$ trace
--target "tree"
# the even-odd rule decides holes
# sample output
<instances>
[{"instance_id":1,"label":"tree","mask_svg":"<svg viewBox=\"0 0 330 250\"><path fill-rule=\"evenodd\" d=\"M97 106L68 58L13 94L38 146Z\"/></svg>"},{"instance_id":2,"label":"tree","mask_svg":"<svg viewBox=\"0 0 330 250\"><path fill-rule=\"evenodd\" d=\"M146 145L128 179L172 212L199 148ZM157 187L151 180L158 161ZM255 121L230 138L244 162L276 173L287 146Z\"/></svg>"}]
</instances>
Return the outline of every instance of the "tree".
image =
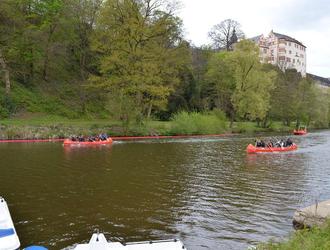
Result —
<instances>
[{"instance_id":1,"label":"tree","mask_svg":"<svg viewBox=\"0 0 330 250\"><path fill-rule=\"evenodd\" d=\"M299 128L302 122L308 126L313 120L317 126L321 127L325 127L327 123L328 118L327 117L328 113L327 110L328 106L327 99L327 93L321 90L321 88L316 86L314 81L310 77L306 77L299 80L298 87L296 93L295 117L296 121L296 128Z\"/></svg>"},{"instance_id":2,"label":"tree","mask_svg":"<svg viewBox=\"0 0 330 250\"><path fill-rule=\"evenodd\" d=\"M101 55L100 62L100 76L92 76L91 82L105 91L114 93L118 89L124 90L123 96L132 98L136 106L140 108L141 115L148 118L153 110L158 110L165 109L168 97L180 80L179 76L179 72L189 59L189 50L186 43L182 40L182 22L169 11L161 9L167 1L157 0L145 0L141 1L131 0L108 0L104 5L99 18L96 24L96 32L93 44L95 51Z\"/></svg>"},{"instance_id":3,"label":"tree","mask_svg":"<svg viewBox=\"0 0 330 250\"><path fill-rule=\"evenodd\" d=\"M75 60L75 66L79 66L75 70L79 71L80 80L83 82L87 79L89 73L96 73L92 66L96 59L96 54L92 51L91 44L91 39L93 35L95 23L100 11L102 7L103 0L69 0L70 6L67 10L71 12L72 17L72 21L74 28L74 35L71 42L73 57L74 62Z\"/></svg>"},{"instance_id":4,"label":"tree","mask_svg":"<svg viewBox=\"0 0 330 250\"><path fill-rule=\"evenodd\" d=\"M2 53L1 48L0 49L0 66L2 67L3 75L4 73L5 90L6 95L9 95L10 93L11 86L10 79L9 69L8 68L4 57Z\"/></svg>"},{"instance_id":5,"label":"tree","mask_svg":"<svg viewBox=\"0 0 330 250\"><path fill-rule=\"evenodd\" d=\"M0 16L0 77L4 77L3 78L5 85L5 91L6 95L9 95L11 87L10 73L11 71L11 60L13 59L12 55L14 50L13 46L15 38L15 31L11 28L13 25L17 25L19 21L14 16L18 16L18 12L15 8L14 4L8 0L0 1L0 10L1 8Z\"/></svg>"},{"instance_id":6,"label":"tree","mask_svg":"<svg viewBox=\"0 0 330 250\"><path fill-rule=\"evenodd\" d=\"M210 91L211 96L213 97L213 101L216 107L224 111L230 118L230 127L232 127L235 118L235 114L234 107L232 101L232 97L236 87L235 82L235 71L236 67L235 62L230 53L232 52L221 52L213 55L210 59L206 76L207 76L207 81L209 85L213 91Z\"/></svg>"},{"instance_id":7,"label":"tree","mask_svg":"<svg viewBox=\"0 0 330 250\"><path fill-rule=\"evenodd\" d=\"M252 42L248 40L243 40L236 45L234 52L232 52L232 59L235 63L236 67L234 78L236 84L234 93L232 97L232 101L236 111L242 117L246 119L261 121L265 118L270 107L270 92L274 86L274 80L276 76L276 72L272 71L265 71L262 66L259 60L259 48Z\"/></svg>"},{"instance_id":8,"label":"tree","mask_svg":"<svg viewBox=\"0 0 330 250\"><path fill-rule=\"evenodd\" d=\"M242 30L241 31L241 26L238 22L231 19L226 19L220 23L213 26L213 27L209 33L209 37L211 38L213 45L216 49L224 49L228 51L232 49L232 45L238 41L239 40L244 38L244 34Z\"/></svg>"},{"instance_id":9,"label":"tree","mask_svg":"<svg viewBox=\"0 0 330 250\"><path fill-rule=\"evenodd\" d=\"M271 105L270 116L274 119L283 121L283 124L290 126L291 122L296 119L296 114L298 107L298 103L300 101L297 94L299 83L302 79L301 74L294 69L287 69L285 72L277 68L277 77L275 81L275 87L271 93L272 98L271 99Z\"/></svg>"},{"instance_id":10,"label":"tree","mask_svg":"<svg viewBox=\"0 0 330 250\"><path fill-rule=\"evenodd\" d=\"M276 72L272 70L266 70L259 60L259 48L252 42L247 40L243 40L236 44L234 52L220 52L213 55L210 60L207 75L208 82L211 84L216 105L225 111L230 117L232 123L237 115L244 119L260 121L265 119L270 108L270 91L273 89Z\"/></svg>"},{"instance_id":11,"label":"tree","mask_svg":"<svg viewBox=\"0 0 330 250\"><path fill-rule=\"evenodd\" d=\"M69 0L47 0L43 1L35 0L26 0L16 1L4 0L0 2L0 44L2 47L2 54L6 59L7 65L11 72L11 76L14 80L27 85L32 85L38 78L38 84L42 80L54 81L54 79L62 78L67 78L73 73L66 74L69 69L68 65L71 65L70 58L70 41L73 34L72 15L73 11L69 12L66 10L70 9ZM67 7L64 3L68 3Z\"/></svg>"}]
</instances>

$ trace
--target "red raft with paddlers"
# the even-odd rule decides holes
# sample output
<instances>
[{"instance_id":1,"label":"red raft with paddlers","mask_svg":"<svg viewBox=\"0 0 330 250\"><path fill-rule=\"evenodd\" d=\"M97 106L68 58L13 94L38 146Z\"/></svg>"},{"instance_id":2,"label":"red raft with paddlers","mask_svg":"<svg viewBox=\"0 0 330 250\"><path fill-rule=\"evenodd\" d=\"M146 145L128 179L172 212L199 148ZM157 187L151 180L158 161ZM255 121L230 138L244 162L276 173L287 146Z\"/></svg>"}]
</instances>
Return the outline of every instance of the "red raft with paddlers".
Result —
<instances>
[{"instance_id":1,"label":"red raft with paddlers","mask_svg":"<svg viewBox=\"0 0 330 250\"><path fill-rule=\"evenodd\" d=\"M108 140L102 141L73 141L69 139L64 140L63 144L66 145L101 145L112 144L113 140L110 138L106 139Z\"/></svg>"},{"instance_id":2,"label":"red raft with paddlers","mask_svg":"<svg viewBox=\"0 0 330 250\"><path fill-rule=\"evenodd\" d=\"M100 135L95 137L91 137L85 138L82 136L74 136L69 139L64 140L63 145L103 145L112 144L113 141L112 138L111 138L104 134L102 134Z\"/></svg>"},{"instance_id":3,"label":"red raft with paddlers","mask_svg":"<svg viewBox=\"0 0 330 250\"><path fill-rule=\"evenodd\" d=\"M246 149L247 153L265 153L280 152L284 152L297 150L297 148L298 148L296 144L292 144L291 146L283 147L257 147L251 144L249 144Z\"/></svg>"},{"instance_id":4,"label":"red raft with paddlers","mask_svg":"<svg viewBox=\"0 0 330 250\"><path fill-rule=\"evenodd\" d=\"M63 145L101 145L112 144L113 140L110 138L106 139L108 140L100 141L102 140L98 141L73 141L69 139L64 140Z\"/></svg>"}]
</instances>

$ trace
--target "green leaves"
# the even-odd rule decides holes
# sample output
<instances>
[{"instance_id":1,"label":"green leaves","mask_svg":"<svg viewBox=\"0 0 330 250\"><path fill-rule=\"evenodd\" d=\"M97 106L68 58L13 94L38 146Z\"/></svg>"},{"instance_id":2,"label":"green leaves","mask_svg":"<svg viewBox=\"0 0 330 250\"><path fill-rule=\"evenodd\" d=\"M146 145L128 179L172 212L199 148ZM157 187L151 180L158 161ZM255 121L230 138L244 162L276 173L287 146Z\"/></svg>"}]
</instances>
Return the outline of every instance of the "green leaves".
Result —
<instances>
[{"instance_id":1,"label":"green leaves","mask_svg":"<svg viewBox=\"0 0 330 250\"><path fill-rule=\"evenodd\" d=\"M229 114L234 112L241 117L249 120L264 119L270 107L270 92L274 86L274 81L276 73L272 71L265 71L259 61L259 50L253 42L246 40L242 40L241 42L237 43L233 52L220 52L212 57L209 64L209 69L207 73L209 81L213 82L217 97L220 103L220 107L224 109Z\"/></svg>"},{"instance_id":2,"label":"green leaves","mask_svg":"<svg viewBox=\"0 0 330 250\"><path fill-rule=\"evenodd\" d=\"M110 0L105 3L97 23L95 37L93 41L93 46L96 51L102 54L100 61L100 71L104 80L102 87L112 91L116 88L120 88L130 96L141 109L140 113L148 117L153 109L160 110L166 107L168 97L180 80L179 77L179 70L186 62L188 51L184 44L181 41L181 21L170 13L160 10L162 1L156 0L152 1L116 0Z\"/></svg>"}]
</instances>

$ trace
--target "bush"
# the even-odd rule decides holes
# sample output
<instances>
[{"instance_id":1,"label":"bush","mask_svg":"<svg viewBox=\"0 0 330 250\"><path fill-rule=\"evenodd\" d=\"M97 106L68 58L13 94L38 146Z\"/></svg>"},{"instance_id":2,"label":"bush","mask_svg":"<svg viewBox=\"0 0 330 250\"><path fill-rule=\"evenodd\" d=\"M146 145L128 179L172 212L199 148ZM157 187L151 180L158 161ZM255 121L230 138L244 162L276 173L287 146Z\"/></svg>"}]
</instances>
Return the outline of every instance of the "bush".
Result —
<instances>
[{"instance_id":1,"label":"bush","mask_svg":"<svg viewBox=\"0 0 330 250\"><path fill-rule=\"evenodd\" d=\"M4 91L0 87L0 118L8 118L12 112L13 113L15 110L15 105L12 100L10 96L5 95Z\"/></svg>"},{"instance_id":2,"label":"bush","mask_svg":"<svg viewBox=\"0 0 330 250\"><path fill-rule=\"evenodd\" d=\"M226 117L222 112L218 111L211 112L206 114L194 112L190 113L183 111L182 112L175 114L173 118L172 117L172 122L171 133L179 135L182 134L188 135L201 134L218 134L223 133L226 129Z\"/></svg>"},{"instance_id":3,"label":"bush","mask_svg":"<svg viewBox=\"0 0 330 250\"><path fill-rule=\"evenodd\" d=\"M0 118L8 118L9 117L9 113L8 109L4 108L0 103Z\"/></svg>"}]
</instances>

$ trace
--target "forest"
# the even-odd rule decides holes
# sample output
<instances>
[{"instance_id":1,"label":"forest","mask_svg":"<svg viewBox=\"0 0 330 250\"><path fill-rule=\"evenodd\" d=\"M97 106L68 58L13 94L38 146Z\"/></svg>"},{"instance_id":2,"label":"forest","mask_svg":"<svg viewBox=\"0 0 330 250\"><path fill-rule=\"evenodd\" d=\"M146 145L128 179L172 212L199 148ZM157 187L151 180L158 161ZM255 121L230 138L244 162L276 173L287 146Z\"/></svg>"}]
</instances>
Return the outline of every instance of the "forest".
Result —
<instances>
[{"instance_id":1,"label":"forest","mask_svg":"<svg viewBox=\"0 0 330 250\"><path fill-rule=\"evenodd\" d=\"M287 126L296 126L305 125L317 128L328 128L330 123L330 113L329 90L316 84L308 77L304 78L295 69L283 71L277 67L269 64L261 64L259 60L259 49L255 43L245 37L239 23L230 19L223 20L208 32L212 44L196 47L192 42L185 39L183 22L177 15L178 2L166 0L0 0L0 119L12 119L37 115L50 115L72 119L102 119L120 122L124 128L151 120L156 121L173 121L179 126L185 126L193 120L200 123L201 127L217 119L231 128L235 122L252 122L263 128L270 127L275 121ZM233 40L233 32L237 39Z\"/></svg>"}]
</instances>

